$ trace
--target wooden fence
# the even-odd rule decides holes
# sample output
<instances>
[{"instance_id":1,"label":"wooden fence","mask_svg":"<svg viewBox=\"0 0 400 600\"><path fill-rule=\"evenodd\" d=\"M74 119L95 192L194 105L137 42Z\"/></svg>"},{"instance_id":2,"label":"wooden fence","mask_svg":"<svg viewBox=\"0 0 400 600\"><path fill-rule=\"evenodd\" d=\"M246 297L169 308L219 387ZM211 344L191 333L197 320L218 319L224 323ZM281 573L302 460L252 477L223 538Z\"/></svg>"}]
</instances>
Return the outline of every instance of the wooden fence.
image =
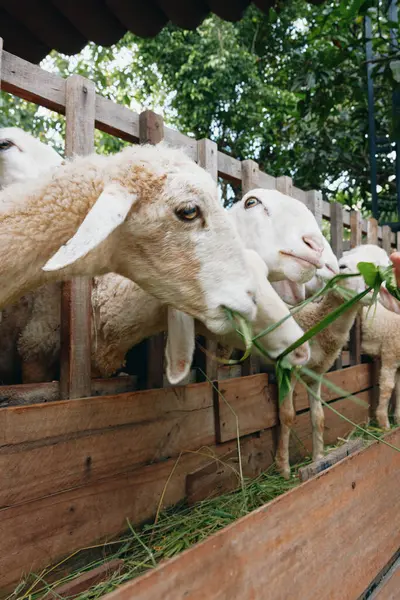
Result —
<instances>
[{"instance_id":1,"label":"wooden fence","mask_svg":"<svg viewBox=\"0 0 400 600\"><path fill-rule=\"evenodd\" d=\"M97 540L109 539L125 528L127 516L134 524L151 517L155 512L165 485L173 469L163 502L168 506L188 496L191 501L204 497L214 488L228 489L235 484L228 470L216 466L215 456L236 462L237 423L238 419L245 476L254 476L272 463L278 421L274 386L266 374L259 374L256 360L243 367L244 377L225 379L212 362L206 361L205 370L215 385L205 382L173 388L163 388L163 336L157 336L148 343L147 391L135 392L133 378L123 377L106 380L90 380L90 279L78 278L63 285L61 338L62 344L60 381L33 385L0 386L0 395L4 398L0 418L0 588L10 588L24 573L37 570L65 555ZM139 114L97 95L93 83L79 76L72 76L65 80L4 51L0 41L0 69L2 90L66 115L66 155L90 153L94 148L94 127L133 143L156 143L163 139L173 145L184 146L190 155L214 177L241 184L243 192L255 187L279 190L301 200L312 210L321 225L324 219L330 221L332 246L339 257L345 247L344 230L350 230L350 246L365 241L382 244L387 251L396 246L396 238L387 227L380 228L375 220L364 221L357 212L348 213L340 205L325 203L318 191L306 192L294 186L289 177L272 177L262 172L253 160L239 161L219 151L215 143L207 139L197 141L165 126L161 117L149 111ZM373 365L360 364L360 335L356 326L350 345L350 368L331 372L328 377L343 388L370 401L374 391ZM299 389L296 396L298 447L294 437L292 456L301 456L310 451L310 423L307 395ZM356 422L366 421L368 410L325 390L325 399ZM327 444L346 434L350 427L327 409L325 439ZM221 391L231 407L229 411L217 391Z\"/></svg>"}]
</instances>

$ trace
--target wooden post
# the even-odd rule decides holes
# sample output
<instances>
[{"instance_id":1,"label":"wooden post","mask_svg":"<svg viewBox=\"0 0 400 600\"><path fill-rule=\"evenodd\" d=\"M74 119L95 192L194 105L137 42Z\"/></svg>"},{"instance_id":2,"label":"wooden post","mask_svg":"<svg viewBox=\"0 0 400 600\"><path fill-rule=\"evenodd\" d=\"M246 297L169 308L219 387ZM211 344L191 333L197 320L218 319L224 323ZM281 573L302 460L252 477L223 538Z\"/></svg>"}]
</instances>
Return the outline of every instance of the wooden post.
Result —
<instances>
[{"instance_id":1,"label":"wooden post","mask_svg":"<svg viewBox=\"0 0 400 600\"><path fill-rule=\"evenodd\" d=\"M165 343L164 332L148 339L146 344L147 350L147 379L146 384L149 389L154 388L163 388L164 362L164 351ZM141 144L158 144L164 137L164 124L163 117L147 109L139 115L139 138Z\"/></svg>"},{"instance_id":2,"label":"wooden post","mask_svg":"<svg viewBox=\"0 0 400 600\"><path fill-rule=\"evenodd\" d=\"M290 196L292 195L292 191L293 185L292 178L288 176L281 176L276 178L276 189L282 193Z\"/></svg>"},{"instance_id":3,"label":"wooden post","mask_svg":"<svg viewBox=\"0 0 400 600\"><path fill-rule=\"evenodd\" d=\"M392 232L390 226L383 226L382 229L382 246L389 256L390 256L391 252L391 246Z\"/></svg>"},{"instance_id":4,"label":"wooden post","mask_svg":"<svg viewBox=\"0 0 400 600\"><path fill-rule=\"evenodd\" d=\"M259 167L258 163L252 160L244 160L241 164L242 186L242 194L244 195L251 190L258 187L259 175ZM245 376L256 374L260 372L260 357L252 354L242 365L242 375ZM291 179L289 178L280 178L283 179Z\"/></svg>"},{"instance_id":5,"label":"wooden post","mask_svg":"<svg viewBox=\"0 0 400 600\"><path fill-rule=\"evenodd\" d=\"M3 42L3 40L0 36L0 91L1 89L1 78L2 60Z\"/></svg>"},{"instance_id":6,"label":"wooden post","mask_svg":"<svg viewBox=\"0 0 400 600\"><path fill-rule=\"evenodd\" d=\"M320 228L322 228L323 216L323 201L322 194L320 191L312 190L307 192L306 203L307 206L311 211L314 215L317 222Z\"/></svg>"},{"instance_id":7,"label":"wooden post","mask_svg":"<svg viewBox=\"0 0 400 600\"><path fill-rule=\"evenodd\" d=\"M400 232L397 232L396 237L396 249L399 253L400 251Z\"/></svg>"},{"instance_id":8,"label":"wooden post","mask_svg":"<svg viewBox=\"0 0 400 600\"><path fill-rule=\"evenodd\" d=\"M216 143L208 139L205 138L197 141L197 159L198 165L206 170L211 175L215 182L218 182L218 148ZM213 356L217 356L218 344L215 340L205 339L204 341L206 350L212 355L208 356L203 354L204 360L201 360L198 366L205 371L207 378L213 381L218 379L218 362L210 357ZM196 380L198 381L203 380L196 368Z\"/></svg>"},{"instance_id":9,"label":"wooden post","mask_svg":"<svg viewBox=\"0 0 400 600\"><path fill-rule=\"evenodd\" d=\"M60 390L61 399L91 396L91 279L86 277L77 277L62 285L61 312ZM95 111L95 87L92 82L78 75L73 75L66 80L66 126L65 153L67 157L90 154L94 147Z\"/></svg>"},{"instance_id":10,"label":"wooden post","mask_svg":"<svg viewBox=\"0 0 400 600\"><path fill-rule=\"evenodd\" d=\"M338 259L340 259L343 253L343 208L341 204L337 203L331 203L331 245L334 252ZM342 359L340 355L334 364L334 368L338 370L342 368Z\"/></svg>"},{"instance_id":11,"label":"wooden post","mask_svg":"<svg viewBox=\"0 0 400 600\"><path fill-rule=\"evenodd\" d=\"M372 218L370 218L369 220L368 218L367 229L367 243L370 244L378 245L378 223L376 219Z\"/></svg>"},{"instance_id":12,"label":"wooden post","mask_svg":"<svg viewBox=\"0 0 400 600\"><path fill-rule=\"evenodd\" d=\"M361 320L359 316L357 316L350 333L350 343L349 347L350 351L350 365L361 364ZM350 242L350 247L353 248L362 244L362 224L361 213L358 211L351 211L350 216L351 237Z\"/></svg>"}]
</instances>

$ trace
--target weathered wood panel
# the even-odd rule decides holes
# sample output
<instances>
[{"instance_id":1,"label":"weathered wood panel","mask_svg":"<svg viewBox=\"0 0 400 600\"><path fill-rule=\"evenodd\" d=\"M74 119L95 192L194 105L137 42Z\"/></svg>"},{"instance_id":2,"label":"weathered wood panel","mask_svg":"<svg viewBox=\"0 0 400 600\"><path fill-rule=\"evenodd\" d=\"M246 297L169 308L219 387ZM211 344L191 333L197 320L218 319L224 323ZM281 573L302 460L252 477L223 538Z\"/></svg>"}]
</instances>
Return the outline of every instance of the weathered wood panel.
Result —
<instances>
[{"instance_id":1,"label":"weathered wood panel","mask_svg":"<svg viewBox=\"0 0 400 600\"><path fill-rule=\"evenodd\" d=\"M379 586L370 597L370 600L398 600L400 596L400 558L396 563L391 569Z\"/></svg>"},{"instance_id":2,"label":"weathered wood panel","mask_svg":"<svg viewBox=\"0 0 400 600\"><path fill-rule=\"evenodd\" d=\"M202 464L208 463L212 455L221 457L234 449L233 443L204 449L199 453L190 453L181 457L178 462L175 458L101 480L90 485L51 495L41 499L0 510L0 588L4 589L18 581L23 574L36 571L77 550L92 544L94 540L107 540L127 529L127 518L133 523L141 522L154 516L165 487L165 495L161 506L165 507L175 504L185 497L186 475ZM168 482L173 467L175 472Z\"/></svg>"},{"instance_id":3,"label":"weathered wood panel","mask_svg":"<svg viewBox=\"0 0 400 600\"><path fill-rule=\"evenodd\" d=\"M61 324L60 335L61 339L60 360L60 398L78 398L91 395L91 279L87 277L77 277L62 284L61 301ZM66 100L66 128L65 151L67 157L90 154L94 147L95 107L95 88L94 83L78 75L73 75L67 79L65 84Z\"/></svg>"},{"instance_id":4,"label":"weathered wood panel","mask_svg":"<svg viewBox=\"0 0 400 600\"><path fill-rule=\"evenodd\" d=\"M394 527L398 522L398 482L400 475L400 454L381 444L377 443L354 455L350 456L323 473L257 510L176 558L106 596L106 600L152 600L159 597L165 600L238 598L245 600L264 597L267 589L269 599L314 600L355 600L366 588L373 574L379 572L400 546L400 527ZM386 437L393 444L400 445L400 430Z\"/></svg>"}]
</instances>

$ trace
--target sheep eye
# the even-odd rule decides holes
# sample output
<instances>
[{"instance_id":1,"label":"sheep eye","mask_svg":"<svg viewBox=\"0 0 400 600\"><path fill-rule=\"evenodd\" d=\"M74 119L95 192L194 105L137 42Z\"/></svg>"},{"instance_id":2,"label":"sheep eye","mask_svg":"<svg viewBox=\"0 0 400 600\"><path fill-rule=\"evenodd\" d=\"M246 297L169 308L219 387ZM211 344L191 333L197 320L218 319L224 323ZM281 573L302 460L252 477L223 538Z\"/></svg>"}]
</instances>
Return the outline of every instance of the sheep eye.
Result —
<instances>
[{"instance_id":1,"label":"sheep eye","mask_svg":"<svg viewBox=\"0 0 400 600\"><path fill-rule=\"evenodd\" d=\"M5 139L1 140L0 141L0 151L2 150L6 150L14 146L14 144L11 140Z\"/></svg>"},{"instance_id":2,"label":"sheep eye","mask_svg":"<svg viewBox=\"0 0 400 600\"><path fill-rule=\"evenodd\" d=\"M184 221L190 221L194 220L200 216L200 210L197 206L193 206L191 207L187 207L179 209L176 210L176 214L178 218Z\"/></svg>"},{"instance_id":3,"label":"sheep eye","mask_svg":"<svg viewBox=\"0 0 400 600\"><path fill-rule=\"evenodd\" d=\"M342 265L344 264L338 266L340 267L338 268L342 269L346 269L347 267L347 265Z\"/></svg>"},{"instance_id":4,"label":"sheep eye","mask_svg":"<svg viewBox=\"0 0 400 600\"><path fill-rule=\"evenodd\" d=\"M247 209L251 208L262 203L255 197L251 197L247 198L244 204L244 208Z\"/></svg>"}]
</instances>

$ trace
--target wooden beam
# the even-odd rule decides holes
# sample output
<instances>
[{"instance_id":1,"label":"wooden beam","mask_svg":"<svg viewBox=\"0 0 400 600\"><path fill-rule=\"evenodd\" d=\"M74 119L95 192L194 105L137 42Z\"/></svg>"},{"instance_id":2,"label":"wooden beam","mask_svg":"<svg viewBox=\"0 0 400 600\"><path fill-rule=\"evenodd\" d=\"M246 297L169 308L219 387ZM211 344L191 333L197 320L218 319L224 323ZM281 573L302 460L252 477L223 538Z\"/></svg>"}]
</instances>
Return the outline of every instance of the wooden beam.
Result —
<instances>
[{"instance_id":1,"label":"wooden beam","mask_svg":"<svg viewBox=\"0 0 400 600\"><path fill-rule=\"evenodd\" d=\"M238 598L245 600L264 597L267 588L269 600L291 597L318 600L325 598L358 598L366 588L374 574L378 573L400 547L400 530L392 524L398 520L398 479L400 475L400 454L378 442L345 459L319 475L246 516L171 561L166 561L162 565L107 595L104 600L151 600L156 597L165 600L182 600L186 598ZM400 429L386 436L388 441L396 446L400 445Z\"/></svg>"},{"instance_id":2,"label":"wooden beam","mask_svg":"<svg viewBox=\"0 0 400 600\"><path fill-rule=\"evenodd\" d=\"M392 249L391 240L392 242L392 232L390 227L388 226L383 226L382 229L382 246L389 256L391 255Z\"/></svg>"},{"instance_id":3,"label":"wooden beam","mask_svg":"<svg viewBox=\"0 0 400 600\"><path fill-rule=\"evenodd\" d=\"M312 190L306 193L306 205L311 211L313 213L320 228L322 227L323 215L323 201L322 194L320 191Z\"/></svg>"},{"instance_id":4,"label":"wooden beam","mask_svg":"<svg viewBox=\"0 0 400 600\"><path fill-rule=\"evenodd\" d=\"M292 195L293 183L292 178L287 176L276 177L276 189L282 193L290 196Z\"/></svg>"},{"instance_id":5,"label":"wooden beam","mask_svg":"<svg viewBox=\"0 0 400 600\"><path fill-rule=\"evenodd\" d=\"M253 189L259 187L259 167L258 163L252 160L246 160L241 162L242 170L242 195L246 194ZM253 375L260 372L260 367L261 363L260 356L254 354L247 358L242 365L242 376Z\"/></svg>"},{"instance_id":6,"label":"wooden beam","mask_svg":"<svg viewBox=\"0 0 400 600\"><path fill-rule=\"evenodd\" d=\"M361 320L359 316L357 316L350 333L350 362L353 366L361 363ZM350 216L350 224L351 230L350 247L354 248L362 244L362 222L361 213L358 211L351 211Z\"/></svg>"},{"instance_id":7,"label":"wooden beam","mask_svg":"<svg viewBox=\"0 0 400 600\"><path fill-rule=\"evenodd\" d=\"M331 203L330 207L331 215L331 244L333 251L339 260L342 256L343 252L343 208L341 204L337 203ZM334 366L336 370L342 369L342 365L341 354L335 361Z\"/></svg>"},{"instance_id":8,"label":"wooden beam","mask_svg":"<svg viewBox=\"0 0 400 600\"><path fill-rule=\"evenodd\" d=\"M367 243L370 244L378 245L378 223L376 219L372 218L369 218L367 224Z\"/></svg>"},{"instance_id":9,"label":"wooden beam","mask_svg":"<svg viewBox=\"0 0 400 600\"><path fill-rule=\"evenodd\" d=\"M77 398L91 395L91 279L86 277L77 277L62 284L61 317L60 383L60 398ZM73 75L66 80L66 129L65 152L66 156L83 155L90 154L94 147L95 93L94 83L78 75Z\"/></svg>"},{"instance_id":10,"label":"wooden beam","mask_svg":"<svg viewBox=\"0 0 400 600\"><path fill-rule=\"evenodd\" d=\"M147 358L147 379L146 384L149 389L163 387L164 371L164 349L165 345L164 334L163 332L148 339L146 344ZM139 124L139 135L141 144L157 144L163 140L164 136L164 124L163 117L149 110L140 113Z\"/></svg>"},{"instance_id":11,"label":"wooden beam","mask_svg":"<svg viewBox=\"0 0 400 600\"><path fill-rule=\"evenodd\" d=\"M197 141L197 159L198 165L206 170L217 183L218 180L218 172L219 158L220 154L216 143L208 139L205 138ZM205 361L203 363L202 370L205 366L205 371L207 378L213 381L218 379L218 362L214 359L212 357L217 355L218 349L218 345L216 341L207 339L205 341L205 347L208 353L205 357Z\"/></svg>"}]
</instances>

